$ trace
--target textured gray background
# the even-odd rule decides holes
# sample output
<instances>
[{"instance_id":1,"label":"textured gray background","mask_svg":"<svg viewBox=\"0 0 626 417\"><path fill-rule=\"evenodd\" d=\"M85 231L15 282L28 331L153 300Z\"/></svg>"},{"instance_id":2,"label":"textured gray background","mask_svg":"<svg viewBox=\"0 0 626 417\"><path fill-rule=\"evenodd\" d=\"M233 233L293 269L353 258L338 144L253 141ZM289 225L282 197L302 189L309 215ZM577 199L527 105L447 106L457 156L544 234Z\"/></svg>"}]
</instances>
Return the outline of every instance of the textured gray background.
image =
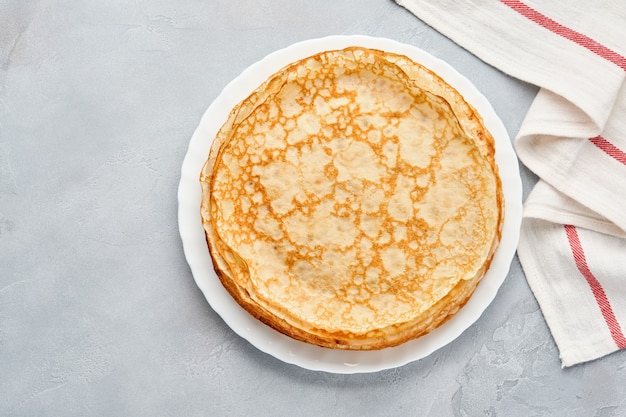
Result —
<instances>
[{"instance_id":1,"label":"textured gray background","mask_svg":"<svg viewBox=\"0 0 626 417\"><path fill-rule=\"evenodd\" d=\"M281 362L261 352L233 333L211 309L194 283L183 254L177 227L177 190L180 168L190 137L207 107L231 79L262 56L297 41L333 34L363 34L386 37L416 45L445 60L465 74L488 97L513 138L537 89L508 77L470 55L389 0L346 1L160 0L112 1L0 0L0 416L317 416L321 415L422 416L626 416L624 352L571 369L561 369L556 348L516 258L496 299L480 319L457 340L428 357L398 369L373 374L338 375L307 371ZM536 180L522 167L525 194Z\"/></svg>"}]
</instances>

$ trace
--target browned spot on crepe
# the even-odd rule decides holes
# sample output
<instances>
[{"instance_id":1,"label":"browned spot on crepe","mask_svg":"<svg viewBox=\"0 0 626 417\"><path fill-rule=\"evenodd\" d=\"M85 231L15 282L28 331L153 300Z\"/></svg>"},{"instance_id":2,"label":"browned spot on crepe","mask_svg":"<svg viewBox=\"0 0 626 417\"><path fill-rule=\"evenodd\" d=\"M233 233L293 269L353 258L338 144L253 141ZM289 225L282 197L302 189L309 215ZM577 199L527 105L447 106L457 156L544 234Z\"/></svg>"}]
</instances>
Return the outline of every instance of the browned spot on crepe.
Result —
<instances>
[{"instance_id":1,"label":"browned spot on crepe","mask_svg":"<svg viewBox=\"0 0 626 417\"><path fill-rule=\"evenodd\" d=\"M460 94L433 73L406 57L375 50L356 47L319 54L290 65L275 74L234 109L216 137L200 178L203 192L201 213L211 254L219 278L236 301L259 320L294 338L326 347L342 349L378 349L396 345L431 331L457 312L466 303L486 271L499 240L503 202L494 157L493 140L479 116Z\"/></svg>"}]
</instances>

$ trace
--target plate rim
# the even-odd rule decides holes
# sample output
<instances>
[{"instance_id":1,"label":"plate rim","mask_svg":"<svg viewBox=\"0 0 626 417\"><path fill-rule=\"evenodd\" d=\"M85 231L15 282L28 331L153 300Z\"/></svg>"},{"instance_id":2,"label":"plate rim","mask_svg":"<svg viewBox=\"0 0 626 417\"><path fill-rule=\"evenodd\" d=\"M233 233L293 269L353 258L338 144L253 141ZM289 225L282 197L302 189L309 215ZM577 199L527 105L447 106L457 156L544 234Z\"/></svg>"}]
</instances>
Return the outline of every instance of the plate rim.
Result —
<instances>
[{"instance_id":1,"label":"plate rim","mask_svg":"<svg viewBox=\"0 0 626 417\"><path fill-rule=\"evenodd\" d=\"M485 96L464 76L448 63L415 46L387 38L364 35L333 35L297 42L269 54L252 64L228 83L205 111L191 138L182 164L178 193L178 225L184 253L195 282L211 307L233 331L258 349L280 360L309 370L345 374L373 372L399 367L426 357L452 342L477 321L493 300L509 273L518 243L522 217L522 185L518 160L506 128ZM505 216L502 228L502 238L488 271L465 306L453 317L441 326L428 334L398 346L375 351L352 351L328 349L298 341L280 333L252 317L228 294L217 277L208 251L200 214L201 190L199 180L200 171L206 159L214 136L226 119L231 109L266 79L285 65L323 51L346 48L350 46L361 46L405 55L433 71L456 89L477 109L496 142L496 161L501 179L505 203Z\"/></svg>"}]
</instances>

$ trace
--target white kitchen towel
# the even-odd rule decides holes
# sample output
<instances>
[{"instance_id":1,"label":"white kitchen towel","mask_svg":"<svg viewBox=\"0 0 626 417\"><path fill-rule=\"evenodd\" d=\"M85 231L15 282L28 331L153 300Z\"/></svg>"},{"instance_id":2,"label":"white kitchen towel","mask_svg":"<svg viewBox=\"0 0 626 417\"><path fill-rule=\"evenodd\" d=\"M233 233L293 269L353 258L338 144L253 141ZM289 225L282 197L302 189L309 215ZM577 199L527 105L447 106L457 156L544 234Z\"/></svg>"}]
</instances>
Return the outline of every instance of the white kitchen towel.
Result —
<instances>
[{"instance_id":1,"label":"white kitchen towel","mask_svg":"<svg viewBox=\"0 0 626 417\"><path fill-rule=\"evenodd\" d=\"M558 347L563 367L596 359L626 347L626 9L622 1L554 0L395 0L422 20L483 60L509 75L541 87L515 139L515 147L521 161L541 178L526 200L518 254L530 286L539 304Z\"/></svg>"}]
</instances>

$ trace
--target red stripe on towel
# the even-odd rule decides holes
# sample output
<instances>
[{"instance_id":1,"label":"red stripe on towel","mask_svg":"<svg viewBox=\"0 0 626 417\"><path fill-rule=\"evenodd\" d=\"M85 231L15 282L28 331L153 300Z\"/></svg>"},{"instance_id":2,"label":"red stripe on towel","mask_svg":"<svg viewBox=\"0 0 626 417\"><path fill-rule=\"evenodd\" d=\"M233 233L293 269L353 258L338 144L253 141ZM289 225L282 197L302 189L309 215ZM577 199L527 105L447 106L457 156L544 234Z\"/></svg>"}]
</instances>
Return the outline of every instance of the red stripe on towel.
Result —
<instances>
[{"instance_id":1,"label":"red stripe on towel","mask_svg":"<svg viewBox=\"0 0 626 417\"><path fill-rule=\"evenodd\" d=\"M616 318L605 292L600 283L589 269L583 248L577 231L575 227L571 225L564 226L569 243L577 268L586 280L594 296L599 307L613 339L619 349L626 349L626 339Z\"/></svg>"},{"instance_id":2,"label":"red stripe on towel","mask_svg":"<svg viewBox=\"0 0 626 417\"><path fill-rule=\"evenodd\" d=\"M575 43L589 50L599 56L616 65L626 72L626 58L589 37L581 33L575 31L561 24L536 10L519 0L499 0L504 4L528 19L558 35ZM619 162L626 165L626 153L600 136L589 139L594 145Z\"/></svg>"},{"instance_id":3,"label":"red stripe on towel","mask_svg":"<svg viewBox=\"0 0 626 417\"><path fill-rule=\"evenodd\" d=\"M585 48L599 56L613 63L626 72L626 57L625 57L610 49L591 38L583 34L573 30L559 23L527 5L521 1L517 0L499 0L504 4L525 17L532 21L556 34L577 44Z\"/></svg>"},{"instance_id":4,"label":"red stripe on towel","mask_svg":"<svg viewBox=\"0 0 626 417\"><path fill-rule=\"evenodd\" d=\"M597 136L589 139L589 141L595 145L598 148L614 159L623 164L626 165L626 153L617 147L601 136Z\"/></svg>"}]
</instances>

